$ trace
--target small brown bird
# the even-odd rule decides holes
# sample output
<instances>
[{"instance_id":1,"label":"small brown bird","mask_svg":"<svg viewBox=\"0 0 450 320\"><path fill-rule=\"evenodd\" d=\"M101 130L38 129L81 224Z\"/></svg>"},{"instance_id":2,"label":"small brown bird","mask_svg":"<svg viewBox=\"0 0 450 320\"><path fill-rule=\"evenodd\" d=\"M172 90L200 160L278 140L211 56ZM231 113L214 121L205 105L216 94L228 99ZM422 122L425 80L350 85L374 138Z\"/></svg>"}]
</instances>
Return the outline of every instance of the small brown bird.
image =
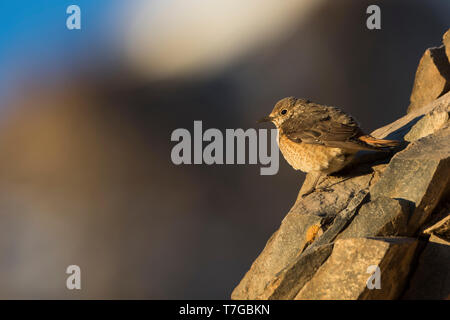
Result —
<instances>
[{"instance_id":1,"label":"small brown bird","mask_svg":"<svg viewBox=\"0 0 450 320\"><path fill-rule=\"evenodd\" d=\"M278 101L270 114L258 122L273 122L278 130L278 139L279 147L286 161L296 170L300 170L307 173L314 173L314 180L311 188L302 194L304 196L314 191L321 175L328 175L338 171L345 167L359 150L388 151L399 144L399 141L377 139L364 133L353 118L336 107L324 106L305 99L300 99L289 97Z\"/></svg>"}]
</instances>

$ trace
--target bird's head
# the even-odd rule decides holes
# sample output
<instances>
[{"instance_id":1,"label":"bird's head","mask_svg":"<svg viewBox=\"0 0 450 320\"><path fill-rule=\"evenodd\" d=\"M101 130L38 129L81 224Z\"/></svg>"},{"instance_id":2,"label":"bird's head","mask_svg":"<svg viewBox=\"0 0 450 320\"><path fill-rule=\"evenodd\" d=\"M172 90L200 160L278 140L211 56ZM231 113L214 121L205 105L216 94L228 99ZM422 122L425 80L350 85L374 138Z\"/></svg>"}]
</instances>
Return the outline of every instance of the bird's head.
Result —
<instances>
[{"instance_id":1,"label":"bird's head","mask_svg":"<svg viewBox=\"0 0 450 320\"><path fill-rule=\"evenodd\" d=\"M299 99L292 97L287 97L277 102L271 113L267 116L259 120L258 123L267 122L273 122L277 128L281 126L283 122L291 118L296 116L303 111L303 110L311 101L304 99Z\"/></svg>"}]
</instances>

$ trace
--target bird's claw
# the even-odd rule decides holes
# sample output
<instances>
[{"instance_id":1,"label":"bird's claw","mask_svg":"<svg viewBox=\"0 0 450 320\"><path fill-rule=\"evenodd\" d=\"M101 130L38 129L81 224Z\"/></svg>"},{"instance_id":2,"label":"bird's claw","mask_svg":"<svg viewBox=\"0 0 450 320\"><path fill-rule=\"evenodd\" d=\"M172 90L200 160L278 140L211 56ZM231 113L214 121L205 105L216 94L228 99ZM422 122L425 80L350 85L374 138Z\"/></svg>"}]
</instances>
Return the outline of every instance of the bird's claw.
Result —
<instances>
[{"instance_id":1,"label":"bird's claw","mask_svg":"<svg viewBox=\"0 0 450 320\"><path fill-rule=\"evenodd\" d=\"M321 187L323 188L319 188L315 189L318 191L327 192L333 192L334 190L332 188L328 187Z\"/></svg>"},{"instance_id":2,"label":"bird's claw","mask_svg":"<svg viewBox=\"0 0 450 320\"><path fill-rule=\"evenodd\" d=\"M322 192L333 192L334 190L332 188L328 187L322 187L320 188L312 188L309 190L305 192L300 196L303 198L304 198L312 193L317 192L315 191Z\"/></svg>"},{"instance_id":3,"label":"bird's claw","mask_svg":"<svg viewBox=\"0 0 450 320\"><path fill-rule=\"evenodd\" d=\"M302 194L301 197L304 198L315 191L316 189L314 188L312 188Z\"/></svg>"}]
</instances>

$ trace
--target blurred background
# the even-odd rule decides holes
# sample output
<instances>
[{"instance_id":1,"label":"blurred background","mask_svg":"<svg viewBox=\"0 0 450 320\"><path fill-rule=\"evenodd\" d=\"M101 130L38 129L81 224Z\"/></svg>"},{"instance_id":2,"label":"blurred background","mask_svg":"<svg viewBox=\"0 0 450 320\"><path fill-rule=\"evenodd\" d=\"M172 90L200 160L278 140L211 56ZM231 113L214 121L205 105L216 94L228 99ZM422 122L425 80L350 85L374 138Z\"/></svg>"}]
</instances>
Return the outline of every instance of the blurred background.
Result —
<instances>
[{"instance_id":1,"label":"blurred background","mask_svg":"<svg viewBox=\"0 0 450 320\"><path fill-rule=\"evenodd\" d=\"M442 35L450 26L450 2L446 0L339 1L329 0L151 0L147 1L87 0L1 0L0 8L0 299L21 298L227 299L294 202L304 177L301 173L293 171L281 157L279 174L272 176L259 176L260 165L173 165L170 158L172 130L186 128L192 132L194 120L203 120L203 128L256 128L256 120L267 114L279 99L291 95L339 107L355 116L365 130L369 132L402 116L406 110L417 64L426 47L440 45ZM65 269L72 264L80 265L82 290L67 290ZM368 31L366 7L377 3L381 9L381 30ZM81 7L81 30L68 30L66 9L71 3Z\"/></svg>"}]
</instances>

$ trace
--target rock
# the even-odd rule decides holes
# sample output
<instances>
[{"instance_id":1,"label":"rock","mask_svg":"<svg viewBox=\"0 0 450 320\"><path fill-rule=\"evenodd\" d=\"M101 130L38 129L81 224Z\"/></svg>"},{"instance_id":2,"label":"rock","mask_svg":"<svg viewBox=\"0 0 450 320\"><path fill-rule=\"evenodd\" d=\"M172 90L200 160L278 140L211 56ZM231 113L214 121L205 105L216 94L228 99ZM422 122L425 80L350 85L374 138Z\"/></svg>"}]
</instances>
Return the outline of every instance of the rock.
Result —
<instances>
[{"instance_id":1,"label":"rock","mask_svg":"<svg viewBox=\"0 0 450 320\"><path fill-rule=\"evenodd\" d=\"M322 235L310 246L305 250L304 254L308 254L314 250L319 246L332 243L333 241L339 234L347 225L350 220L355 216L360 205L364 202L367 197L368 193L368 189L362 189L358 194L353 197L346 208L339 212L337 216L334 219L332 223Z\"/></svg>"},{"instance_id":2,"label":"rock","mask_svg":"<svg viewBox=\"0 0 450 320\"><path fill-rule=\"evenodd\" d=\"M369 186L373 178L373 169L369 166L361 166L352 171L353 178L349 179L345 176L327 176L318 187L321 188L326 187L332 189L332 192L324 191L315 192L303 198L301 197L303 186L299 193L299 196L296 201L290 212L295 212L301 214L313 214L325 217L334 217L339 212L346 208L353 197L361 190ZM310 177L307 174L307 179Z\"/></svg>"},{"instance_id":3,"label":"rock","mask_svg":"<svg viewBox=\"0 0 450 320\"><path fill-rule=\"evenodd\" d=\"M349 179L343 179L339 177L328 177L325 183L332 184L338 182L333 188L333 192L315 192L304 198L300 197L283 220L280 227L272 236L262 251L231 295L232 299L260 299L271 296L271 291L276 292L276 286L284 284L274 281L277 274L290 265L295 264L298 258L311 241L310 236L311 227L321 226L348 206L350 202L359 189L368 187L373 177L373 173L368 173ZM326 231L318 240L325 236ZM323 241L327 244L331 241Z\"/></svg>"},{"instance_id":4,"label":"rock","mask_svg":"<svg viewBox=\"0 0 450 320\"><path fill-rule=\"evenodd\" d=\"M370 192L373 199L382 196L410 201L415 207L414 211L408 224L408 235L413 235L426 220L439 202L443 194L446 194L449 187L450 169L450 127L447 126L433 135L428 136L412 143L404 150L396 154L393 158L380 179L372 188Z\"/></svg>"},{"instance_id":5,"label":"rock","mask_svg":"<svg viewBox=\"0 0 450 320\"><path fill-rule=\"evenodd\" d=\"M435 235L447 241L450 241L450 206L448 202L447 205L443 207L440 211L441 212L436 213L436 218L432 225L427 228L423 231L424 234L431 235Z\"/></svg>"},{"instance_id":6,"label":"rock","mask_svg":"<svg viewBox=\"0 0 450 320\"><path fill-rule=\"evenodd\" d=\"M422 299L445 299L449 297L450 293L450 278L449 274L450 266L450 242L444 240L434 235L432 235L429 240L419 259L417 268L413 275L408 289L402 298L415 300Z\"/></svg>"},{"instance_id":7,"label":"rock","mask_svg":"<svg viewBox=\"0 0 450 320\"><path fill-rule=\"evenodd\" d=\"M439 47L431 48L426 50L419 63L416 73L412 92L410 98L410 104L408 108L408 113L423 106L424 105L438 98L450 90L450 64L446 54L444 45Z\"/></svg>"},{"instance_id":8,"label":"rock","mask_svg":"<svg viewBox=\"0 0 450 320\"><path fill-rule=\"evenodd\" d=\"M290 212L283 221L278 231L275 232L269 240L262 252L254 262L249 270L231 295L232 299L256 299L263 296L267 286L272 283L275 276L300 255L304 248L307 242L306 236L308 228L314 225L321 223L322 218L316 215L310 214L299 214L295 212Z\"/></svg>"},{"instance_id":9,"label":"rock","mask_svg":"<svg viewBox=\"0 0 450 320\"><path fill-rule=\"evenodd\" d=\"M303 286L306 282L310 280L316 271L329 256L332 251L333 245L329 244L317 248L317 249L307 254L303 254L299 256L290 264L279 273L276 276L267 286L262 295L258 296L257 299L293 299L297 293Z\"/></svg>"},{"instance_id":10,"label":"rock","mask_svg":"<svg viewBox=\"0 0 450 320\"><path fill-rule=\"evenodd\" d=\"M305 197L299 196L294 205L283 221L278 231L274 234L232 294L232 299L291 299L319 268L319 261L326 259L326 249L333 245L333 241L339 241L355 237L410 235L416 234L417 229L426 221L448 188L448 155L450 151L448 133L448 121L437 132L433 132L438 126L433 125L432 121L442 121L443 117L435 115L447 111L450 106L450 94L447 94L428 105L411 113L389 125L377 130L378 137L397 135L402 136L413 130L409 137L419 138L392 158L389 164L379 164L380 158L366 157L378 163L358 162L341 176L328 176L320 186L331 188L332 192L315 192ZM424 119L427 114L431 115L419 125L418 119ZM367 202L367 189L370 190L370 202Z\"/></svg>"},{"instance_id":11,"label":"rock","mask_svg":"<svg viewBox=\"0 0 450 320\"><path fill-rule=\"evenodd\" d=\"M433 110L432 112L428 113L418 121L404 137L405 140L411 142L434 133L443 127L448 122L449 118L449 114L448 110Z\"/></svg>"},{"instance_id":12,"label":"rock","mask_svg":"<svg viewBox=\"0 0 450 320\"><path fill-rule=\"evenodd\" d=\"M443 42L445 47L445 51L448 59L450 63L450 29L444 34L443 38Z\"/></svg>"},{"instance_id":13,"label":"rock","mask_svg":"<svg viewBox=\"0 0 450 320\"><path fill-rule=\"evenodd\" d=\"M442 86L442 58L442 48L433 48L424 56L418 69L413 94L417 105L413 105L405 116L371 133L374 137L399 140L405 142L391 153L359 152L355 160L343 170L322 180L316 191L306 196L300 196L310 185L312 176L308 175L295 203L232 294L233 299L397 299L409 284L411 289L425 286L428 272L436 269L438 273L448 272L449 263L442 242L437 247L436 236L444 240L449 238L448 198L450 191L450 93L437 93L436 86ZM370 290L366 288L366 282L370 275L366 273L368 265L377 265L381 268L382 290ZM431 233L430 241L421 257L425 269L415 269L419 242L412 237L428 238ZM439 249L440 258L431 264L432 253ZM450 297L450 293L438 289L436 297ZM423 290L431 293L436 281L432 278L431 287ZM411 283L411 268L418 280ZM448 43L448 32L443 41ZM437 77L437 82L433 84L433 77Z\"/></svg>"},{"instance_id":14,"label":"rock","mask_svg":"<svg viewBox=\"0 0 450 320\"><path fill-rule=\"evenodd\" d=\"M377 138L383 138L399 140L401 141L410 131L415 124L427 114L445 112L450 113L450 93L448 93L432 102L427 104L420 108L413 110L404 116L393 122L372 132L371 135ZM413 136L412 132L408 141L414 141L414 137L423 137L430 134L430 127L435 127L435 125L430 126L418 126ZM417 129L422 128L427 132L422 133Z\"/></svg>"},{"instance_id":15,"label":"rock","mask_svg":"<svg viewBox=\"0 0 450 320\"><path fill-rule=\"evenodd\" d=\"M362 206L357 215L346 229L339 235L338 239L355 238L378 236L401 236L407 234L407 224L411 209L412 209L407 201L380 196L380 197Z\"/></svg>"},{"instance_id":16,"label":"rock","mask_svg":"<svg viewBox=\"0 0 450 320\"><path fill-rule=\"evenodd\" d=\"M314 275L311 280L304 285L295 298L299 300L310 300L337 299L341 300L352 299L395 299L401 294L410 271L410 265L417 247L418 241L411 238L354 238L337 240L330 256ZM367 273L368 267L373 265L378 266L381 272L381 289L367 289L367 282L371 274Z\"/></svg>"}]
</instances>

